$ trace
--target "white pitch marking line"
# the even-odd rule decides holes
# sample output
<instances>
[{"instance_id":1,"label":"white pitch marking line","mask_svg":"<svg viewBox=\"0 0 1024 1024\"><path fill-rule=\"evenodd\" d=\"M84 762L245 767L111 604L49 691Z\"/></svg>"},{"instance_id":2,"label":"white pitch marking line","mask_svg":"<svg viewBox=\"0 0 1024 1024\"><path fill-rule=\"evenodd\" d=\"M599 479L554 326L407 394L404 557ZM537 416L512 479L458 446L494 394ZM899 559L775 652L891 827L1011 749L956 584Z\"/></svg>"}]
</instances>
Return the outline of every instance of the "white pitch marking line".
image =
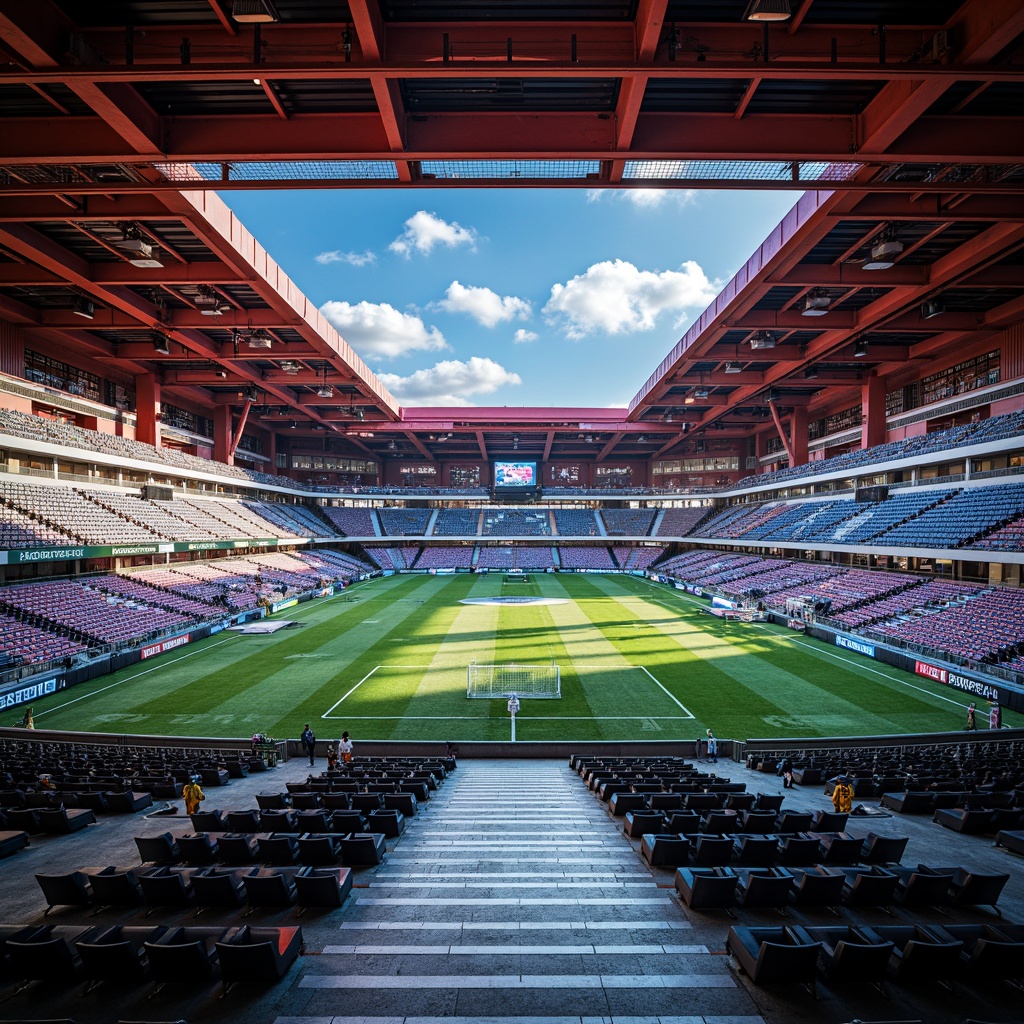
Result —
<instances>
[{"instance_id":1,"label":"white pitch marking line","mask_svg":"<svg viewBox=\"0 0 1024 1024\"><path fill-rule=\"evenodd\" d=\"M169 661L165 661L143 671L103 687L77 698L40 712L33 717L38 718L105 691L159 670L220 645L239 638L239 636L232 636L205 647L198 648Z\"/></svg>"},{"instance_id":2,"label":"white pitch marking line","mask_svg":"<svg viewBox=\"0 0 1024 1024\"><path fill-rule=\"evenodd\" d=\"M346 699L368 679L383 666L377 665L346 693L325 713L320 718L325 719Z\"/></svg>"},{"instance_id":3,"label":"white pitch marking line","mask_svg":"<svg viewBox=\"0 0 1024 1024\"><path fill-rule=\"evenodd\" d=\"M643 666L638 666L642 671L647 674L654 683L681 709L686 713L684 716L675 716L675 718L682 717L692 719L694 718L693 714L673 695L667 689L664 685L659 682L647 668ZM649 719L653 716L647 716Z\"/></svg>"}]
</instances>

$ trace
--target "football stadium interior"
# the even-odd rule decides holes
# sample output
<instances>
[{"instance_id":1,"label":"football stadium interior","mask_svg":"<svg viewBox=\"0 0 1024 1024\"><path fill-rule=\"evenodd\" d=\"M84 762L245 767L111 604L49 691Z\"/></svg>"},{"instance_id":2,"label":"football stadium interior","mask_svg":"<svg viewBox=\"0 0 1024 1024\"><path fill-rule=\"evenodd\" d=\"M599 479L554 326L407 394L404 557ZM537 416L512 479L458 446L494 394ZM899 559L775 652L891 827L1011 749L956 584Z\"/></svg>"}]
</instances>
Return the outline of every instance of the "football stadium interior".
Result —
<instances>
[{"instance_id":1,"label":"football stadium interior","mask_svg":"<svg viewBox=\"0 0 1024 1024\"><path fill-rule=\"evenodd\" d=\"M1024 962L1024 2L1015 0L0 0L0 857L0 1021L170 1021L272 1024L795 1024L799 1021L1020 1022ZM233 193L294 189L799 189L797 202L665 354L626 407L405 406L231 210Z\"/></svg>"}]
</instances>

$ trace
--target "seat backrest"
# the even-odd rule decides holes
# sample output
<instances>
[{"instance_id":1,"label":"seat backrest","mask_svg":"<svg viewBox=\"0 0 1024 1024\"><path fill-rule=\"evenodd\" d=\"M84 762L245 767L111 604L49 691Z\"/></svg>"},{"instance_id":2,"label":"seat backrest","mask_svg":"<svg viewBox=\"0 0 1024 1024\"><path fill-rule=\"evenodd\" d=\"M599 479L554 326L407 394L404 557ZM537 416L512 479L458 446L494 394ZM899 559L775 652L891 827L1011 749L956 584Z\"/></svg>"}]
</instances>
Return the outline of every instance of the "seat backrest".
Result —
<instances>
[{"instance_id":1,"label":"seat backrest","mask_svg":"<svg viewBox=\"0 0 1024 1024\"><path fill-rule=\"evenodd\" d=\"M821 946L819 942L797 945L783 943L761 942L752 980L757 984L792 982L809 982L814 980L818 955Z\"/></svg>"},{"instance_id":2,"label":"seat backrest","mask_svg":"<svg viewBox=\"0 0 1024 1024\"><path fill-rule=\"evenodd\" d=\"M171 943L144 943L154 979L161 982L175 982L190 983L199 978L209 978L212 974L212 965L211 958L205 944L202 940Z\"/></svg>"},{"instance_id":3,"label":"seat backrest","mask_svg":"<svg viewBox=\"0 0 1024 1024\"><path fill-rule=\"evenodd\" d=\"M247 982L245 983L259 982L266 983L280 980L281 974L278 958L270 941L255 943L250 942L240 943L216 943L222 978L227 983Z\"/></svg>"}]
</instances>

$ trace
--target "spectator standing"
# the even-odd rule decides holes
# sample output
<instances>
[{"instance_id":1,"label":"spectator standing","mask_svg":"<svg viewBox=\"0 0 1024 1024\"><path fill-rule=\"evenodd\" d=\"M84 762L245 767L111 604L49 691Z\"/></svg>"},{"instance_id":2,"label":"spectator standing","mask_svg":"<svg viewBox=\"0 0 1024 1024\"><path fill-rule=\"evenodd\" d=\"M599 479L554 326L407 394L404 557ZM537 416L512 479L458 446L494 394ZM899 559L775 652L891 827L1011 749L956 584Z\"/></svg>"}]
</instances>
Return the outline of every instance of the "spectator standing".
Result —
<instances>
[{"instance_id":1,"label":"spectator standing","mask_svg":"<svg viewBox=\"0 0 1024 1024\"><path fill-rule=\"evenodd\" d=\"M717 763L717 740L714 736L712 731L709 727L707 730L707 757L710 762Z\"/></svg>"},{"instance_id":2,"label":"spectator standing","mask_svg":"<svg viewBox=\"0 0 1024 1024\"><path fill-rule=\"evenodd\" d=\"M991 707L989 715L989 728L992 729L997 730L1001 729L1001 710L998 702L994 702Z\"/></svg>"},{"instance_id":3,"label":"spectator standing","mask_svg":"<svg viewBox=\"0 0 1024 1024\"><path fill-rule=\"evenodd\" d=\"M201 777L197 775L191 777L189 781L185 783L182 793L185 805L185 813L189 815L198 812L200 803L206 799L200 786Z\"/></svg>"},{"instance_id":4,"label":"spectator standing","mask_svg":"<svg viewBox=\"0 0 1024 1024\"><path fill-rule=\"evenodd\" d=\"M852 804L854 792L850 777L843 775L838 777L835 783L832 794L832 799L834 810L838 813L844 813L849 814L852 809Z\"/></svg>"},{"instance_id":5,"label":"spectator standing","mask_svg":"<svg viewBox=\"0 0 1024 1024\"><path fill-rule=\"evenodd\" d=\"M342 760L345 764L349 764L352 760L353 754L353 744L347 731L344 731L338 745L338 752Z\"/></svg>"},{"instance_id":6,"label":"spectator standing","mask_svg":"<svg viewBox=\"0 0 1024 1024\"><path fill-rule=\"evenodd\" d=\"M336 769L338 757L338 744L328 741L326 745L327 769L329 773Z\"/></svg>"},{"instance_id":7,"label":"spectator standing","mask_svg":"<svg viewBox=\"0 0 1024 1024\"><path fill-rule=\"evenodd\" d=\"M32 706L28 706L25 711L23 716L19 724L20 727L27 729L34 729L34 719Z\"/></svg>"},{"instance_id":8,"label":"spectator standing","mask_svg":"<svg viewBox=\"0 0 1024 1024\"><path fill-rule=\"evenodd\" d=\"M315 746L316 739L309 723L306 723L303 733L301 734L300 741L303 750L308 754L310 767L314 764Z\"/></svg>"},{"instance_id":9,"label":"spectator standing","mask_svg":"<svg viewBox=\"0 0 1024 1024\"><path fill-rule=\"evenodd\" d=\"M976 731L977 727L976 718L976 707L975 702L971 702L968 707L967 714L967 720L965 726L965 731Z\"/></svg>"}]
</instances>

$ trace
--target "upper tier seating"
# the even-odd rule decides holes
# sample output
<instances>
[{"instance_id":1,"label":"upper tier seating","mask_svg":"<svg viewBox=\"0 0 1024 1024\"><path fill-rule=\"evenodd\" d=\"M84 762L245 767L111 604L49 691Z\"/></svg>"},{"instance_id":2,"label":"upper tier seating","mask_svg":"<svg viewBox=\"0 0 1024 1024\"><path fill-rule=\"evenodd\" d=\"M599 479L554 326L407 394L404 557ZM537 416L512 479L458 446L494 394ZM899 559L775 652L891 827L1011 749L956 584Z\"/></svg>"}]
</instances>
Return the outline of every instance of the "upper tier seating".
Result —
<instances>
[{"instance_id":1,"label":"upper tier seating","mask_svg":"<svg viewBox=\"0 0 1024 1024\"><path fill-rule=\"evenodd\" d=\"M793 479L835 472L841 472L872 464L916 457L948 449L1018 436L1024 433L1024 411L1021 411L881 445L868 449L858 450L803 465L751 476L741 479L736 486L747 487L778 483Z\"/></svg>"},{"instance_id":2,"label":"upper tier seating","mask_svg":"<svg viewBox=\"0 0 1024 1024\"><path fill-rule=\"evenodd\" d=\"M429 523L431 512L427 509L406 509L386 508L379 510L378 515L382 534L393 536L423 536Z\"/></svg>"},{"instance_id":3,"label":"upper tier seating","mask_svg":"<svg viewBox=\"0 0 1024 1024\"><path fill-rule=\"evenodd\" d=\"M559 551L561 566L567 569L614 569L615 565L609 547L586 547L560 546Z\"/></svg>"},{"instance_id":4,"label":"upper tier seating","mask_svg":"<svg viewBox=\"0 0 1024 1024\"><path fill-rule=\"evenodd\" d=\"M665 510L662 518L655 532L655 536L674 537L681 537L693 532L700 522L708 516L710 509L704 506L685 508L670 508Z\"/></svg>"},{"instance_id":5,"label":"upper tier seating","mask_svg":"<svg viewBox=\"0 0 1024 1024\"><path fill-rule=\"evenodd\" d=\"M553 513L557 534L565 536L595 536L599 534L598 525L593 510L556 509Z\"/></svg>"},{"instance_id":6,"label":"upper tier seating","mask_svg":"<svg viewBox=\"0 0 1024 1024\"><path fill-rule=\"evenodd\" d=\"M314 511L301 505L286 505L270 502L244 501L242 505L258 516L284 531L284 535L324 538L334 536L334 530L319 518Z\"/></svg>"},{"instance_id":7,"label":"upper tier seating","mask_svg":"<svg viewBox=\"0 0 1024 1024\"><path fill-rule=\"evenodd\" d=\"M321 509L322 513L333 523L339 533L344 536L373 537L379 532L374 528L374 511L364 508L344 508L327 506Z\"/></svg>"},{"instance_id":8,"label":"upper tier seating","mask_svg":"<svg viewBox=\"0 0 1024 1024\"><path fill-rule=\"evenodd\" d=\"M982 588L977 585L947 581L933 580L870 602L861 607L847 609L838 614L832 613L832 617L847 628L855 628L896 616L909 614L916 609L947 607L951 604L964 601L980 592Z\"/></svg>"},{"instance_id":9,"label":"upper tier seating","mask_svg":"<svg viewBox=\"0 0 1024 1024\"><path fill-rule=\"evenodd\" d=\"M972 546L972 541L1017 518L1024 515L1024 484L1014 483L966 489L954 495L940 505L925 512L902 525L889 530L876 539L879 544L898 546L921 546L945 548Z\"/></svg>"},{"instance_id":10,"label":"upper tier seating","mask_svg":"<svg viewBox=\"0 0 1024 1024\"><path fill-rule=\"evenodd\" d=\"M479 531L480 513L478 509L441 509L438 514L433 531L434 536L464 536L477 535Z\"/></svg>"},{"instance_id":11,"label":"upper tier seating","mask_svg":"<svg viewBox=\"0 0 1024 1024\"><path fill-rule=\"evenodd\" d=\"M982 548L997 551L1010 551L1017 552L1024 551L1024 516L1013 520L987 536L976 540L971 544L971 548Z\"/></svg>"},{"instance_id":12,"label":"upper tier seating","mask_svg":"<svg viewBox=\"0 0 1024 1024\"><path fill-rule=\"evenodd\" d=\"M497 508L485 510L483 514L483 535L510 536L541 536L550 535L551 529L548 510L524 510L516 508Z\"/></svg>"},{"instance_id":13,"label":"upper tier seating","mask_svg":"<svg viewBox=\"0 0 1024 1024\"><path fill-rule=\"evenodd\" d=\"M503 546L499 547L480 547L476 564L478 568L539 570L554 567L554 557L551 547L536 547Z\"/></svg>"},{"instance_id":14,"label":"upper tier seating","mask_svg":"<svg viewBox=\"0 0 1024 1024\"><path fill-rule=\"evenodd\" d=\"M622 536L645 536L649 534L654 522L656 511L649 509L603 509L599 513L604 522L608 534Z\"/></svg>"},{"instance_id":15,"label":"upper tier seating","mask_svg":"<svg viewBox=\"0 0 1024 1024\"><path fill-rule=\"evenodd\" d=\"M797 541L826 534L837 524L847 519L858 511L859 506L848 500L802 502L777 509L777 513L765 522L746 530L743 539L758 540L765 539L787 541Z\"/></svg>"},{"instance_id":16,"label":"upper tier seating","mask_svg":"<svg viewBox=\"0 0 1024 1024\"><path fill-rule=\"evenodd\" d=\"M916 492L894 491L885 501L867 504L854 516L834 529L824 540L831 543L844 543L853 544L864 543L928 509L945 501L955 493L951 488Z\"/></svg>"}]
</instances>

